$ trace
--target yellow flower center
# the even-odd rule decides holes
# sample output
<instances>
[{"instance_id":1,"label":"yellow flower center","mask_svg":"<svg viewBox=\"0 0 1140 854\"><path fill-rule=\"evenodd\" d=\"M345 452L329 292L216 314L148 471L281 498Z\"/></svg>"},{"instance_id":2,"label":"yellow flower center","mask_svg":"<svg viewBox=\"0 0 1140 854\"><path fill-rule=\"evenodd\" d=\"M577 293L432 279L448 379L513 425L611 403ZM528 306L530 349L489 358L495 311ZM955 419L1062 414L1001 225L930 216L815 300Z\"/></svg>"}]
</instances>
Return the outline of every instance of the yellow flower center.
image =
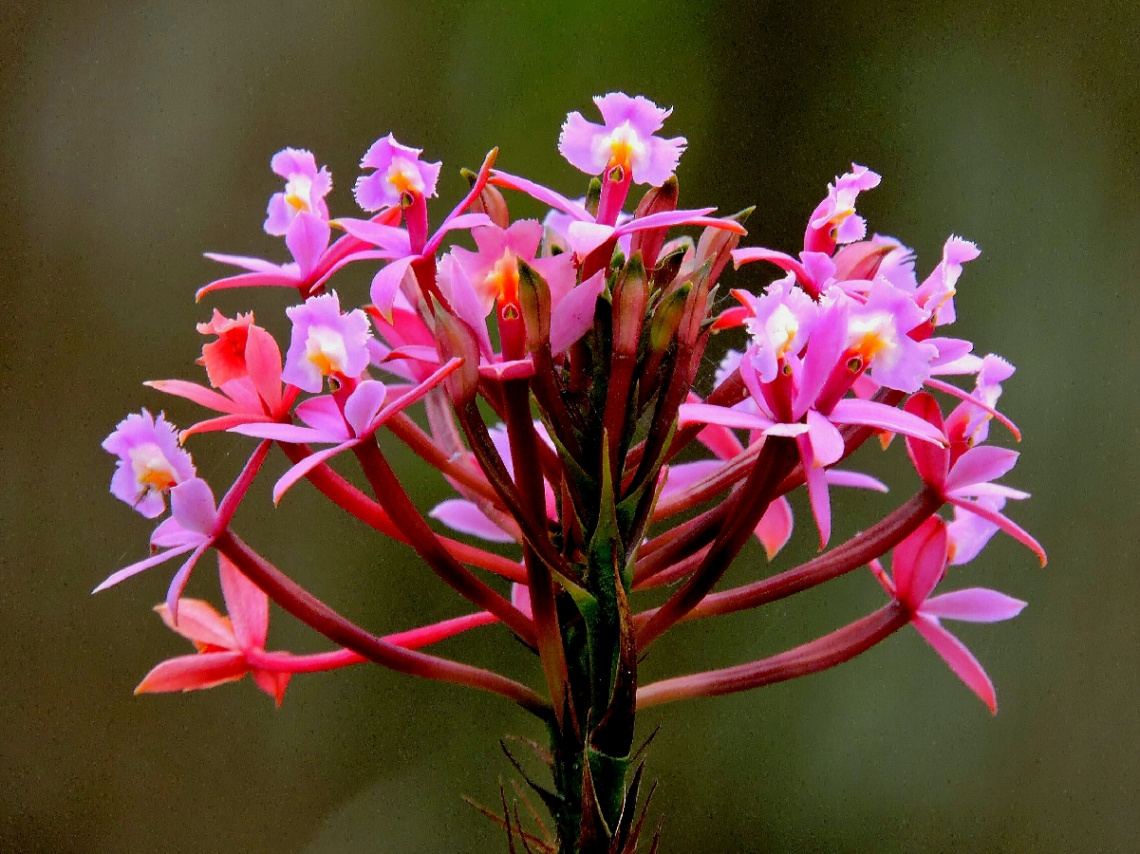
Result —
<instances>
[{"instance_id":1,"label":"yellow flower center","mask_svg":"<svg viewBox=\"0 0 1140 854\"><path fill-rule=\"evenodd\" d=\"M178 483L177 474L159 447L154 442L135 447L128 452L136 482L142 491L165 491Z\"/></svg>"},{"instance_id":2,"label":"yellow flower center","mask_svg":"<svg viewBox=\"0 0 1140 854\"><path fill-rule=\"evenodd\" d=\"M640 160L644 157L646 148L637 133L627 121L618 127L608 136L603 139L603 147L609 149L610 155L609 168L619 166L626 170L630 170L635 160Z\"/></svg>"},{"instance_id":3,"label":"yellow flower center","mask_svg":"<svg viewBox=\"0 0 1140 854\"><path fill-rule=\"evenodd\" d=\"M343 338L335 331L319 327L311 327L306 343L306 358L325 376L329 376L343 372L346 355Z\"/></svg>"}]
</instances>

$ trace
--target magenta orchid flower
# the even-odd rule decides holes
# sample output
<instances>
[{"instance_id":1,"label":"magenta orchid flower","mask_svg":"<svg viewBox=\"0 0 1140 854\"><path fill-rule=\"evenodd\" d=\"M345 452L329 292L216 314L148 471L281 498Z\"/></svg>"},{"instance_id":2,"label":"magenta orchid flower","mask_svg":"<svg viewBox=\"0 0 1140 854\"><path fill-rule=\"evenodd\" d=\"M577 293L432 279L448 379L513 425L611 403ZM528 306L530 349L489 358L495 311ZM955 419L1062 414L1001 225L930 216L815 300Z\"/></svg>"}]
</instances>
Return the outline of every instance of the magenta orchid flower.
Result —
<instances>
[{"instance_id":1,"label":"magenta orchid flower","mask_svg":"<svg viewBox=\"0 0 1140 854\"><path fill-rule=\"evenodd\" d=\"M1014 522L979 499L983 496L995 496L1007 499L1020 500L1030 497L1028 493L992 482L1012 469L1019 455L1015 451L986 445L976 446L958 454L955 447L948 448L913 442L908 436L906 443L908 452L917 472L927 486L937 491L945 501L993 524L1032 550L1044 566L1047 561L1046 553L1039 542ZM927 393L923 392L912 397L905 405L905 411L924 420L938 430L944 429L940 405Z\"/></svg>"},{"instance_id":2,"label":"magenta orchid flower","mask_svg":"<svg viewBox=\"0 0 1140 854\"><path fill-rule=\"evenodd\" d=\"M132 414L118 424L116 428L102 443L104 450L119 457L111 483L111 493L148 518L156 518L166 510L165 496L173 487L194 477L195 469L190 454L181 447L176 428L166 420L162 413L156 418L144 408L140 414Z\"/></svg>"},{"instance_id":3,"label":"magenta orchid flower","mask_svg":"<svg viewBox=\"0 0 1140 854\"><path fill-rule=\"evenodd\" d=\"M303 305L287 308L286 313L293 324L290 348L287 353L282 378L287 382L305 391L318 394L323 388L325 376L343 381L357 379L369 364L368 340L371 336L371 328L366 314L358 308L342 315L339 299L335 291L307 299Z\"/></svg>"},{"instance_id":4,"label":"magenta orchid flower","mask_svg":"<svg viewBox=\"0 0 1140 854\"><path fill-rule=\"evenodd\" d=\"M150 557L118 570L98 585L92 592L97 593L109 588L136 574L185 554L189 555L174 576L168 590L166 605L173 619L177 620L179 599L197 562L228 522L232 509L222 516L216 508L213 495L208 485L199 478L192 478L171 490L172 515L153 532L150 542L152 550L159 550Z\"/></svg>"},{"instance_id":5,"label":"magenta orchid flower","mask_svg":"<svg viewBox=\"0 0 1140 854\"><path fill-rule=\"evenodd\" d=\"M376 171L357 179L354 191L357 202L363 210L374 212L386 207L400 206L409 196L416 195L426 198L435 197L436 185L441 167L441 162L430 163L419 160L423 150L405 146L397 142L393 135L389 135L375 142L365 154L360 164L362 169L371 169Z\"/></svg>"},{"instance_id":6,"label":"magenta orchid flower","mask_svg":"<svg viewBox=\"0 0 1140 854\"><path fill-rule=\"evenodd\" d=\"M631 97L619 92L593 98L602 116L604 124L590 123L577 110L569 113L562 129L559 141L559 151L573 166L589 175L600 175L610 169L619 168L631 175L634 183L659 186L672 176L686 144L684 137L664 139L655 136L672 110L658 107L643 96Z\"/></svg>"},{"instance_id":7,"label":"magenta orchid flower","mask_svg":"<svg viewBox=\"0 0 1140 854\"><path fill-rule=\"evenodd\" d=\"M228 616L222 616L207 602L196 599L181 599L177 621L170 607L164 604L155 608L167 626L193 643L198 653L165 660L149 671L134 693L155 693L204 689L239 680L249 674L258 687L281 705L286 687L292 674L288 671L260 669L251 659L264 652L268 632L269 600L265 593L249 580L223 555L219 554L219 575Z\"/></svg>"},{"instance_id":8,"label":"magenta orchid flower","mask_svg":"<svg viewBox=\"0 0 1140 854\"><path fill-rule=\"evenodd\" d=\"M165 393L185 398L223 415L199 422L182 432L183 439L195 434L228 429L242 423L283 420L299 392L297 388L282 389L282 358L276 341L266 330L254 324L252 312L230 320L215 310L213 319L207 324L198 324L199 333L219 336L216 341L205 344L201 361L206 368L213 390L196 383L180 380L149 381L147 385Z\"/></svg>"},{"instance_id":9,"label":"magenta orchid flower","mask_svg":"<svg viewBox=\"0 0 1140 854\"><path fill-rule=\"evenodd\" d=\"M993 622L1007 620L1017 616L1028 604L991 589L973 588L930 596L945 573L949 558L946 525L939 517L932 517L894 549L891 578L876 561L873 568L887 592L910 612L912 625L943 659L955 674L996 714L996 696L993 684L979 662L961 642L941 625L942 619L976 622Z\"/></svg>"}]
</instances>

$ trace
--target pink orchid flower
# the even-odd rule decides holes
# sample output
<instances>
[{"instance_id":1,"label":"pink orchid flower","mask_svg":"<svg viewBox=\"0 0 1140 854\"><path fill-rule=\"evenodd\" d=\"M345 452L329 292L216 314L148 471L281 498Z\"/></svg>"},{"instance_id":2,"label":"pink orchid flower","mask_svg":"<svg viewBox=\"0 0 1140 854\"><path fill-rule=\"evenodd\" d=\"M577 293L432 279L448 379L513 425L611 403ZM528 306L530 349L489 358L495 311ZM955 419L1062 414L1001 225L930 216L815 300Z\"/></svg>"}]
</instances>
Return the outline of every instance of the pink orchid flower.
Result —
<instances>
[{"instance_id":1,"label":"pink orchid flower","mask_svg":"<svg viewBox=\"0 0 1140 854\"><path fill-rule=\"evenodd\" d=\"M961 642L940 624L942 619L976 622L995 622L1013 618L1023 610L1027 603L990 589L971 588L930 596L943 576L949 560L948 537L945 523L935 515L895 548L892 561L893 578L885 573L876 559L871 567L887 592L911 613L911 623L961 680L996 714L996 696L993 684L979 662Z\"/></svg>"},{"instance_id":2,"label":"pink orchid flower","mask_svg":"<svg viewBox=\"0 0 1140 854\"><path fill-rule=\"evenodd\" d=\"M963 451L960 444L949 448L914 442L908 437L906 442L908 453L917 472L927 486L936 490L946 502L993 524L1032 550L1039 558L1043 567L1048 560L1042 545L1027 532L1011 520L979 499L984 496L993 496L1020 501L1029 497L1028 493L992 482L1012 469L1019 455L1015 451L982 444ZM924 392L911 397L904 406L907 412L922 419L938 430L944 429L941 409L932 396Z\"/></svg>"},{"instance_id":3,"label":"pink orchid flower","mask_svg":"<svg viewBox=\"0 0 1140 854\"><path fill-rule=\"evenodd\" d=\"M342 315L339 299L335 291L307 299L303 305L287 308L286 313L293 324L290 344L282 374L283 380L309 393L318 393L323 389L325 377L343 381L357 379L369 365L368 341L371 336L371 328L366 314L358 308Z\"/></svg>"},{"instance_id":4,"label":"pink orchid flower","mask_svg":"<svg viewBox=\"0 0 1140 854\"><path fill-rule=\"evenodd\" d=\"M318 173L313 155L307 151L287 148L277 153L270 162L273 171L287 180L284 192L274 194L270 200L264 228L271 235L284 236L286 245L294 259L292 263L277 264L263 259L229 254L205 253L206 258L247 271L212 281L197 291L197 300L214 291L245 287L294 287L306 298L317 292L332 275L351 261L366 257L388 257L385 253L359 254L368 251L368 245L349 235L340 238L330 246L331 230L328 209L323 197L331 190L331 176L324 166ZM374 220L389 226L400 219L400 210L382 211Z\"/></svg>"},{"instance_id":5,"label":"pink orchid flower","mask_svg":"<svg viewBox=\"0 0 1140 854\"><path fill-rule=\"evenodd\" d=\"M281 420L287 413L300 390L295 387L282 390L282 357L275 339L264 329L254 324L253 312L230 320L215 310L212 321L197 326L199 333L219 336L217 340L206 344L200 361L206 368L209 381L216 391L196 383L180 380L151 381L144 384L163 392L188 399L223 415L196 423L181 433L183 439L193 434L223 430L244 423Z\"/></svg>"},{"instance_id":6,"label":"pink orchid flower","mask_svg":"<svg viewBox=\"0 0 1140 854\"><path fill-rule=\"evenodd\" d=\"M327 223L329 216L325 198L332 189L332 179L327 167L322 166L318 172L314 155L308 150L287 148L275 154L271 160L271 168L274 173L286 179L284 191L272 195L269 201L264 229L270 235L285 236L301 214L308 213Z\"/></svg>"},{"instance_id":7,"label":"pink orchid flower","mask_svg":"<svg viewBox=\"0 0 1140 854\"><path fill-rule=\"evenodd\" d=\"M684 137L664 139L655 136L673 110L660 108L643 96L632 97L619 92L593 98L602 116L604 125L588 122L578 111L569 113L561 131L558 148L561 154L575 167L589 175L600 175L610 169L619 168L631 176L634 183L659 186L672 176L686 144Z\"/></svg>"},{"instance_id":8,"label":"pink orchid flower","mask_svg":"<svg viewBox=\"0 0 1140 854\"><path fill-rule=\"evenodd\" d=\"M408 196L415 194L429 199L436 195L436 185L441 167L441 162L430 163L419 160L423 150L405 146L397 142L393 135L389 135L375 142L365 154L360 164L362 169L374 169L373 173L358 178L354 190L355 198L362 209L373 213L385 207L400 206Z\"/></svg>"},{"instance_id":9,"label":"pink orchid flower","mask_svg":"<svg viewBox=\"0 0 1140 854\"><path fill-rule=\"evenodd\" d=\"M119 457L111 483L111 493L148 518L155 518L165 511L165 494L177 485L195 477L195 468L189 453L181 447L176 428L166 420L162 413L156 418L144 408L140 414L132 414L118 424L116 428L102 443L104 450Z\"/></svg>"},{"instance_id":10,"label":"pink orchid flower","mask_svg":"<svg viewBox=\"0 0 1140 854\"><path fill-rule=\"evenodd\" d=\"M135 690L135 694L198 690L237 681L249 673L259 688L281 705L285 689L292 674L288 671L259 669L251 660L264 651L268 633L269 601L265 593L249 580L223 555L219 553L219 571L222 590L228 616L222 616L207 602L196 599L181 599L177 621L168 605L160 605L155 608L168 627L192 642L198 649L198 653L165 660L149 671Z\"/></svg>"}]
</instances>

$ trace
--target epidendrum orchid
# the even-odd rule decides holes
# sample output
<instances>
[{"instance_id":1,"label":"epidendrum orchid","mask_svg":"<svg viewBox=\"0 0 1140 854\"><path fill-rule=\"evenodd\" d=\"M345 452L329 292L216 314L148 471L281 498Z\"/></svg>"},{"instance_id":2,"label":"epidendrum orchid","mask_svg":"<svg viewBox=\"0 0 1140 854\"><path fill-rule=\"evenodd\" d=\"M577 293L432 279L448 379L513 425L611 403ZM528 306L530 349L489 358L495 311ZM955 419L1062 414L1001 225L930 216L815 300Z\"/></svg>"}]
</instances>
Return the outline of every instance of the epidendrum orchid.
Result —
<instances>
[{"instance_id":1,"label":"epidendrum orchid","mask_svg":"<svg viewBox=\"0 0 1140 854\"><path fill-rule=\"evenodd\" d=\"M496 168L497 149L469 176L470 192L432 229L427 208L442 168L388 134L365 154L354 197L369 218L329 216L330 172L308 151L285 148L270 163L286 187L270 197L264 231L284 238L291 263L209 254L246 272L209 283L198 291L261 286L296 288L299 302L285 311L293 329L286 352L250 313L202 322L204 383L165 379L148 385L199 404L212 414L180 433L162 415L130 414L103 443L119 459L110 491L149 519L167 516L150 537L154 554L113 573L97 591L181 556L159 616L198 650L160 663L139 684L137 692L195 690L250 677L280 705L291 677L364 663L499 694L541 719L549 730L549 780L531 782L553 819L525 830L517 809L489 813L526 851L632 853L643 839L642 770L633 741L636 712L675 700L746 690L835 667L911 624L992 712L997 698L983 667L941 620L997 621L1015 617L1026 603L984 588L956 588L959 572L1000 529L1046 560L1039 543L1002 512L1027 493L993 482L1012 470L1017 454L987 443L992 419L1018 431L995 407L1012 365L939 332L955 320L954 295L965 264L979 255L973 243L951 236L932 272L920 284L912 252L896 239L868 234L855 200L881 179L862 165L837 178L809 219L801 252L739 247L747 214L716 216L713 208L679 209L676 169L686 141L658 135L670 112L643 98L613 93L595 99L603 124L571 112L562 129L559 152L591 179L580 201ZM453 619L418 627L414 614L382 635L347 619L238 537L233 520L275 446L290 463L273 490L276 503L304 481L379 535L411 545L430 571L468 601ZM755 661L643 683L637 668L656 640L683 621L751 610L827 582L866 566L888 594L884 607L820 637ZM915 493L869 528L833 545L831 487L887 491L875 477L839 466L873 437L884 451L904 445L916 473ZM536 655L535 672L508 676L425 651L441 639L475 630L520 641ZM219 504L180 442L219 429L259 441ZM434 508L417 508L376 440L387 430L441 475L457 494ZM266 651L270 599L331 642L329 651L308 655ZM805 486L821 552L800 566L776 565L795 525L789 494ZM226 615L183 593L197 563L216 551ZM787 273L756 293L720 284L726 268L761 261ZM750 582L727 588L719 582L753 536L762 544L771 569L757 567ZM512 220L505 192L526 194L551 208L546 220ZM348 265L373 275L366 297L331 282ZM714 337L729 345L714 379L699 369ZM359 467L371 495L338 472ZM477 541L517 544L507 557ZM649 186L637 205L627 205L634 184ZM942 379L973 376L972 390ZM946 417L936 395L954 403Z\"/></svg>"}]
</instances>

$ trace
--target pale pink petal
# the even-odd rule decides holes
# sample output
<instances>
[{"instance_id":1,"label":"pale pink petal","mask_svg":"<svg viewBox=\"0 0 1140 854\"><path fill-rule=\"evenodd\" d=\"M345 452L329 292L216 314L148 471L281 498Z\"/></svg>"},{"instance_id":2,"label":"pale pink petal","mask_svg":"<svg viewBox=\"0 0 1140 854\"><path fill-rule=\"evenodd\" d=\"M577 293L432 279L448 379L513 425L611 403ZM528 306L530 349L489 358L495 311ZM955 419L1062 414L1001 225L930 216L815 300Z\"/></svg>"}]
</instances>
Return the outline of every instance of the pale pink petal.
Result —
<instances>
[{"instance_id":1,"label":"pale pink petal","mask_svg":"<svg viewBox=\"0 0 1140 854\"><path fill-rule=\"evenodd\" d=\"M556 355L562 353L581 338L592 327L596 303L605 286L603 271L599 271L570 291L562 301L552 310L550 340L551 350Z\"/></svg>"},{"instance_id":2,"label":"pale pink petal","mask_svg":"<svg viewBox=\"0 0 1140 854\"><path fill-rule=\"evenodd\" d=\"M227 432L259 438L289 443L323 443L343 441L348 436L331 436L324 432L311 428L273 422L257 422L240 424L230 428Z\"/></svg>"},{"instance_id":3,"label":"pale pink petal","mask_svg":"<svg viewBox=\"0 0 1140 854\"><path fill-rule=\"evenodd\" d=\"M988 482L999 478L1011 470L1016 463L1019 454L1011 450L986 445L969 449L957 459L951 468L945 482L945 489L949 492L955 492L971 485Z\"/></svg>"},{"instance_id":4,"label":"pale pink petal","mask_svg":"<svg viewBox=\"0 0 1140 854\"><path fill-rule=\"evenodd\" d=\"M111 574L92 591L93 594L100 592L113 586L128 578L193 550L197 544L191 544L184 546L164 551L123 568Z\"/></svg>"},{"instance_id":5,"label":"pale pink petal","mask_svg":"<svg viewBox=\"0 0 1140 854\"><path fill-rule=\"evenodd\" d=\"M812 445L814 458L817 466L827 466L836 462L843 456L845 445L842 435L830 420L815 410L808 410L807 415L807 424Z\"/></svg>"},{"instance_id":6,"label":"pale pink petal","mask_svg":"<svg viewBox=\"0 0 1140 854\"><path fill-rule=\"evenodd\" d=\"M667 477L664 486L661 491L661 498L691 489L697 483L721 469L724 465L723 460L700 460L690 462L674 464L667 467Z\"/></svg>"},{"instance_id":7,"label":"pale pink petal","mask_svg":"<svg viewBox=\"0 0 1140 854\"><path fill-rule=\"evenodd\" d=\"M483 378L499 382L512 379L525 379L534 375L535 371L534 362L529 358L525 359L491 363L482 363L479 367L479 374Z\"/></svg>"},{"instance_id":8,"label":"pale pink petal","mask_svg":"<svg viewBox=\"0 0 1140 854\"><path fill-rule=\"evenodd\" d=\"M341 441L350 438L341 410L333 396L329 395L324 395L307 399L297 406L295 411L297 416L308 426L333 438L325 441Z\"/></svg>"},{"instance_id":9,"label":"pale pink petal","mask_svg":"<svg viewBox=\"0 0 1140 854\"><path fill-rule=\"evenodd\" d=\"M331 234L330 227L327 221L312 213L302 211L296 216L285 237L286 244L297 263L302 275L307 275L313 271L328 245Z\"/></svg>"},{"instance_id":10,"label":"pale pink petal","mask_svg":"<svg viewBox=\"0 0 1140 854\"><path fill-rule=\"evenodd\" d=\"M211 490L205 481L195 477L172 488L170 492L172 515L184 529L204 535L214 535L217 520L216 503Z\"/></svg>"},{"instance_id":11,"label":"pale pink petal","mask_svg":"<svg viewBox=\"0 0 1140 854\"><path fill-rule=\"evenodd\" d=\"M916 616L913 625L943 659L951 669L988 707L992 714L996 714L996 695L992 682L978 661L966 647L955 637L939 625L936 620L924 617L920 614Z\"/></svg>"},{"instance_id":12,"label":"pale pink petal","mask_svg":"<svg viewBox=\"0 0 1140 854\"><path fill-rule=\"evenodd\" d=\"M836 486L865 489L885 493L889 492L888 487L882 482L873 477L862 473L831 468L826 471L826 478L830 486Z\"/></svg>"},{"instance_id":13,"label":"pale pink petal","mask_svg":"<svg viewBox=\"0 0 1140 854\"><path fill-rule=\"evenodd\" d=\"M373 380L362 381L345 402L344 411L344 418L352 428L355 436L359 437L368 433L372 427L383 405L388 392L383 382Z\"/></svg>"},{"instance_id":14,"label":"pale pink petal","mask_svg":"<svg viewBox=\"0 0 1140 854\"><path fill-rule=\"evenodd\" d=\"M589 254L615 236L617 230L613 226L597 224L590 222L572 222L569 226L567 235L571 250L581 259L586 258Z\"/></svg>"},{"instance_id":15,"label":"pale pink petal","mask_svg":"<svg viewBox=\"0 0 1140 854\"><path fill-rule=\"evenodd\" d=\"M447 499L436 506L429 515L456 531L490 541L506 543L515 542L517 538L505 532L491 521L474 503L463 499Z\"/></svg>"},{"instance_id":16,"label":"pale pink petal","mask_svg":"<svg viewBox=\"0 0 1140 854\"><path fill-rule=\"evenodd\" d=\"M257 273L282 273L282 266L259 258L207 252L203 253L204 257L217 262L239 267Z\"/></svg>"},{"instance_id":17,"label":"pale pink petal","mask_svg":"<svg viewBox=\"0 0 1140 854\"><path fill-rule=\"evenodd\" d=\"M932 597L925 602L920 610L924 614L937 618L986 623L1006 620L1014 618L1029 604L994 590L982 588L970 588L951 592Z\"/></svg>"},{"instance_id":18,"label":"pale pink petal","mask_svg":"<svg viewBox=\"0 0 1140 854\"><path fill-rule=\"evenodd\" d=\"M402 282L414 258L410 257L404 257L393 261L381 269L373 278L370 290L370 297L374 306L388 322L392 322L392 307L398 293Z\"/></svg>"},{"instance_id":19,"label":"pale pink petal","mask_svg":"<svg viewBox=\"0 0 1140 854\"><path fill-rule=\"evenodd\" d=\"M589 122L577 111L570 112L561 129L558 146L559 153L574 167L589 175L599 175L607 168L610 153L604 146L597 144L605 135L607 129L601 125Z\"/></svg>"}]
</instances>

